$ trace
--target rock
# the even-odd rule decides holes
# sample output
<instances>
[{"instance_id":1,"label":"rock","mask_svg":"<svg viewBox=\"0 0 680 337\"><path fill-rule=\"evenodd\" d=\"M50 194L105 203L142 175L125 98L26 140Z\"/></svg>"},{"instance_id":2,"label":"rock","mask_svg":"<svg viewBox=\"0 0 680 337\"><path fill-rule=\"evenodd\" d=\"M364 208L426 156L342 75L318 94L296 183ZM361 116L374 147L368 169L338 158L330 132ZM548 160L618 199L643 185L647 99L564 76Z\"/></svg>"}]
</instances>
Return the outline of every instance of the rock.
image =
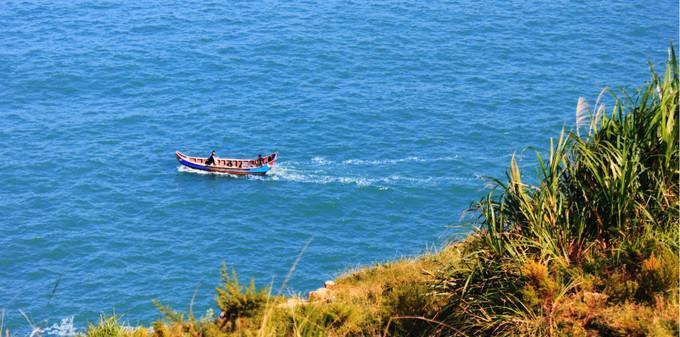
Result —
<instances>
[{"instance_id":1,"label":"rock","mask_svg":"<svg viewBox=\"0 0 680 337\"><path fill-rule=\"evenodd\" d=\"M331 290L335 288L335 282L331 280L329 280L324 282L324 288Z\"/></svg>"},{"instance_id":2,"label":"rock","mask_svg":"<svg viewBox=\"0 0 680 337\"><path fill-rule=\"evenodd\" d=\"M591 307L595 307L600 306L605 304L609 296L605 294L594 292L584 291L583 296L583 300L585 304Z\"/></svg>"},{"instance_id":3,"label":"rock","mask_svg":"<svg viewBox=\"0 0 680 337\"><path fill-rule=\"evenodd\" d=\"M223 311L222 310L218 318L216 319L215 320L215 324L221 329L225 327L228 321L227 321L225 312Z\"/></svg>"},{"instance_id":4,"label":"rock","mask_svg":"<svg viewBox=\"0 0 680 337\"><path fill-rule=\"evenodd\" d=\"M310 302L313 301L329 301L331 296L331 292L329 289L325 288L319 288L319 289L309 292L308 298Z\"/></svg>"},{"instance_id":5,"label":"rock","mask_svg":"<svg viewBox=\"0 0 680 337\"><path fill-rule=\"evenodd\" d=\"M284 303L282 303L277 306L280 308L286 308L291 309L296 307L297 306L307 304L307 301L301 298L297 297L292 297L294 298L290 298Z\"/></svg>"}]
</instances>

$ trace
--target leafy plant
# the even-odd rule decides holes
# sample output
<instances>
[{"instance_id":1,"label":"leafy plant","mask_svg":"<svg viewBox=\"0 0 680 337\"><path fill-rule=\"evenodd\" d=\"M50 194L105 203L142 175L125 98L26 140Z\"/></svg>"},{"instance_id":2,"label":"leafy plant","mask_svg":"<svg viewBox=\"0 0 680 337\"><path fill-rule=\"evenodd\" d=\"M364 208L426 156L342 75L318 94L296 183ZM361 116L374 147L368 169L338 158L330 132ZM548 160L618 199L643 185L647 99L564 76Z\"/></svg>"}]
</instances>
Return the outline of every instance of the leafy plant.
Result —
<instances>
[{"instance_id":1,"label":"leafy plant","mask_svg":"<svg viewBox=\"0 0 680 337\"><path fill-rule=\"evenodd\" d=\"M584 270L610 282L598 287L612 295L611 300L651 301L659 294L667 295L678 288L677 268L673 269L669 264L677 267L678 255L678 146L678 60L671 44L664 78L658 76L651 65L651 81L639 90L636 96L622 99L606 88L599 96L593 112L583 98L579 98L577 109L577 128L575 132L563 132L556 141L551 141L547 159L537 152L538 184L527 184L513 155L505 181L493 179L494 187L487 196L472 206L478 215L476 240L469 244L464 258L441 271L434 286L438 293L449 301L442 312L450 325L461 329L450 329L449 333L461 335L483 334L502 335L528 334L533 335L558 335L557 321L563 302L577 290L581 280L589 279ZM609 113L600 100L608 94L614 103Z\"/></svg>"},{"instance_id":2,"label":"leafy plant","mask_svg":"<svg viewBox=\"0 0 680 337\"><path fill-rule=\"evenodd\" d=\"M215 289L217 292L216 302L222 311L222 318L225 324L229 324L232 330L236 330L238 321L242 318L247 317L253 317L257 315L268 301L270 297L269 287L257 290L253 279L247 287L240 284L236 273L233 269L231 274L227 271L227 267L223 263L221 271L222 286Z\"/></svg>"}]
</instances>

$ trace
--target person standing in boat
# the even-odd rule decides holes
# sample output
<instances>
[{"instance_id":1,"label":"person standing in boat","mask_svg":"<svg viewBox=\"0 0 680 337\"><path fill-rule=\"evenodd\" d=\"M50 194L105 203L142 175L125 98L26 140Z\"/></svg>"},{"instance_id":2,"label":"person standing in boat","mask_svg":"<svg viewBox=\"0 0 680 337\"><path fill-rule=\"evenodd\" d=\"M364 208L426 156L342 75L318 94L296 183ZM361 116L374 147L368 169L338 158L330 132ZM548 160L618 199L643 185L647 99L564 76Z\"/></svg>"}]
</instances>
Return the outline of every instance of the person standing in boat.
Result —
<instances>
[{"instance_id":1,"label":"person standing in boat","mask_svg":"<svg viewBox=\"0 0 680 337\"><path fill-rule=\"evenodd\" d=\"M207 159L205 165L214 165L215 162L216 152L213 150L211 153L210 157Z\"/></svg>"},{"instance_id":2,"label":"person standing in boat","mask_svg":"<svg viewBox=\"0 0 680 337\"><path fill-rule=\"evenodd\" d=\"M261 154L258 154L257 165L258 167L262 167L263 165L263 159Z\"/></svg>"}]
</instances>

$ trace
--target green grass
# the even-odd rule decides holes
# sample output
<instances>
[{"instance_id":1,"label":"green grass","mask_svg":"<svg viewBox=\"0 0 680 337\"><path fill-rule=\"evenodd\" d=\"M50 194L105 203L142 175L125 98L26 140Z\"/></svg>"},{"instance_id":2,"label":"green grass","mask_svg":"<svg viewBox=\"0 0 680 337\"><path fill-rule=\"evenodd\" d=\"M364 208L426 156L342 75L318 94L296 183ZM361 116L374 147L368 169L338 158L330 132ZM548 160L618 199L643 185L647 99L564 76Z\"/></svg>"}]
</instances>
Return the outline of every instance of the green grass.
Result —
<instances>
[{"instance_id":1,"label":"green grass","mask_svg":"<svg viewBox=\"0 0 680 337\"><path fill-rule=\"evenodd\" d=\"M155 301L165 319L154 324L153 329L121 327L116 317L104 318L83 333L85 337L146 337L317 336L678 336L679 247L678 66L677 58L671 45L664 76L659 76L651 68L651 79L632 97L620 97L608 90L603 91L591 110L583 99L578 99L576 130L563 133L551 143L545 157L537 152L536 179L528 179L513 156L506 178L493 180L493 189L474 206L476 232L463 241L448 245L440 251L349 272L338 278L327 300L308 301L272 295L270 290L241 285L236 274L223 268L221 285L217 289L216 303L222 313L220 317L195 317L191 307L186 315ZM607 108L600 102L607 94L615 104Z\"/></svg>"},{"instance_id":2,"label":"green grass","mask_svg":"<svg viewBox=\"0 0 680 337\"><path fill-rule=\"evenodd\" d=\"M583 100L579 100L578 121L589 120L584 135L580 132L562 133L556 141L551 141L547 159L537 152L539 184L533 185L524 182L522 172L513 156L505 181L494 180L495 189L473 207L478 215L478 239L470 245L463 259L452 264L437 276L438 294L448 297L444 311L448 324L459 327L456 335L559 335L563 309L590 280L589 290L605 294L614 301L653 304L658 296L677 296L678 288L678 62L671 45L665 75L662 79L652 70L652 79L632 98L622 99L609 92L615 103L610 112L597 101L595 111L586 118Z\"/></svg>"}]
</instances>

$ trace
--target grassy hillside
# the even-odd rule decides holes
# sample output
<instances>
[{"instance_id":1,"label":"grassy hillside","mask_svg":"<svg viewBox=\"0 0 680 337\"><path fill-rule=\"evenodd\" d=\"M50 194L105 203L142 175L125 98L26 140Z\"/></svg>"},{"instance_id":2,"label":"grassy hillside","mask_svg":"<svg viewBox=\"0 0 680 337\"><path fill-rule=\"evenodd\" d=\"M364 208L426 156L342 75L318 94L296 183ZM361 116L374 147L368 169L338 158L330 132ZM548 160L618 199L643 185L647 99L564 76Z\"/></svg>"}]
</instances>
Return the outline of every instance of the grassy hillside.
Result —
<instances>
[{"instance_id":1,"label":"grassy hillside","mask_svg":"<svg viewBox=\"0 0 680 337\"><path fill-rule=\"evenodd\" d=\"M576 128L552 141L546 157L538 153L537 176L529 180L513 157L506 178L493 181L493 187L483 199L473 204L476 231L465 240L448 245L440 251L347 273L306 299L272 295L270 290L240 284L237 275L223 268L222 283L216 290L216 302L221 314L196 317L193 312L181 313L155 302L166 319L153 324L153 328L122 328L116 317L103 318L84 332L86 337L148 337L307 336L677 336L679 320L678 297L679 284L678 173L678 61L671 45L664 75L659 77L652 68L650 81L631 97L619 97L611 91L603 91L591 109L584 99L579 99ZM599 101L603 96L611 105L607 107Z\"/></svg>"}]
</instances>

